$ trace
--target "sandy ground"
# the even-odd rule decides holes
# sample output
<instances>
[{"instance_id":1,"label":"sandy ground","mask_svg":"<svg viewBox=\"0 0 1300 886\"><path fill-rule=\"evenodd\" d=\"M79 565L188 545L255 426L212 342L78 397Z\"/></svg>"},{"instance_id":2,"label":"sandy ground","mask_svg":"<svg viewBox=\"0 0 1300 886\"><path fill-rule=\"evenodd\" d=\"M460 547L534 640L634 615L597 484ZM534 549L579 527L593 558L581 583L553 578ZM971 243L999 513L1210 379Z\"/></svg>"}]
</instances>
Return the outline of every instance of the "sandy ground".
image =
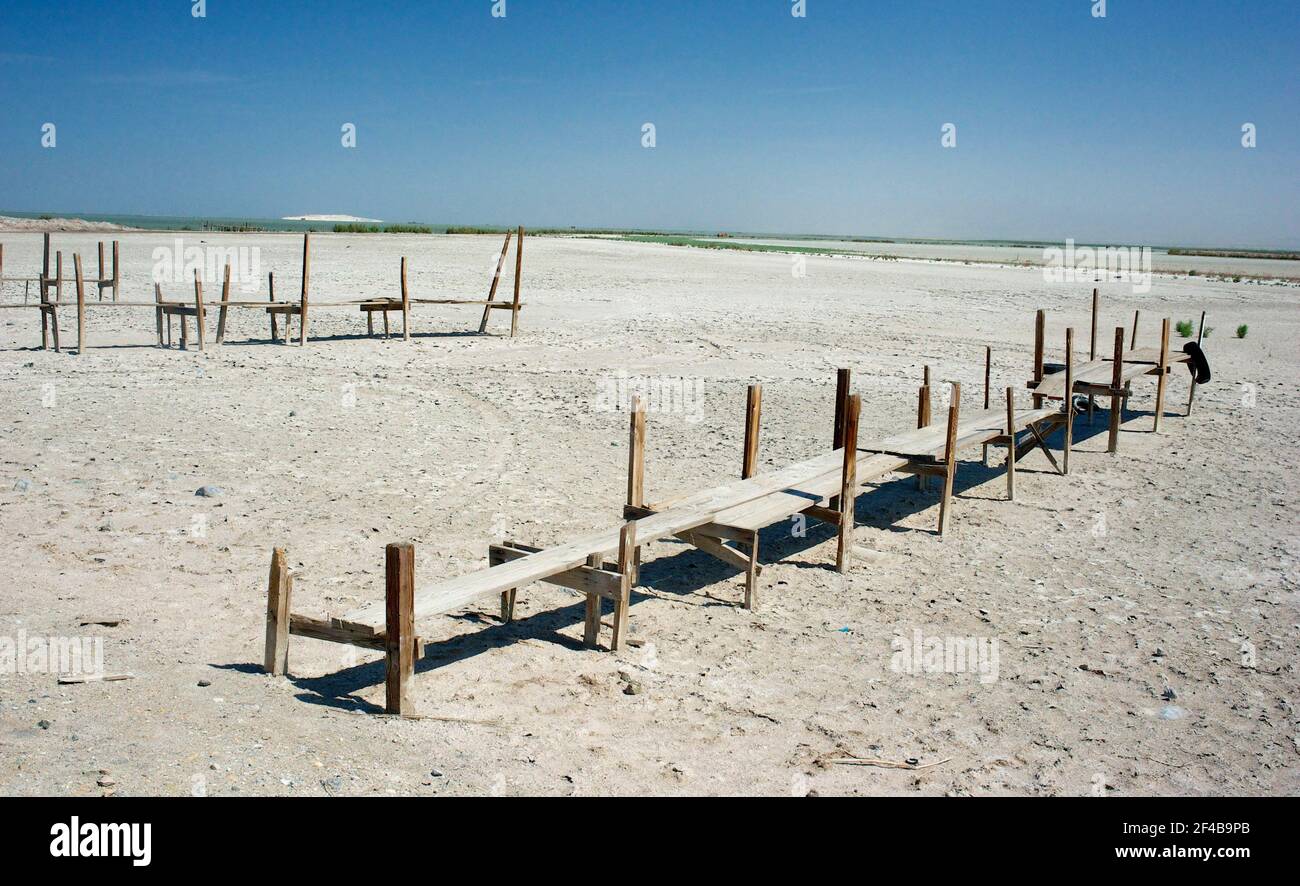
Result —
<instances>
[{"instance_id":1,"label":"sandy ground","mask_svg":"<svg viewBox=\"0 0 1300 886\"><path fill-rule=\"evenodd\" d=\"M626 414L602 408L601 391L623 371L703 384L698 408L649 415L649 497L719 484L739 472L745 385L764 383L763 467L778 467L829 448L835 367L853 367L867 436L910 425L922 366L964 382L968 406L981 399L983 345L994 347L994 388L1022 387L1029 372L1034 308L1050 309L1048 343L1059 355L1068 323L1087 347L1089 286L1048 284L1037 269L809 257L799 279L790 257L584 240L528 240L521 337L477 337L474 308L420 308L412 343L368 339L356 309L317 309L309 348L267 345L264 313L235 311L227 345L199 354L156 349L150 309L89 308L89 353L41 351L35 311L0 310L0 517L7 542L0 554L0 637L103 637L105 670L135 674L128 682L60 686L52 673L0 673L0 792L7 794L1065 794L1296 794L1300 723L1296 713L1300 536L1295 519L1300 320L1295 287L1158 277L1150 295L1106 283L1103 343L1141 307L1143 341L1154 344L1160 315L1191 318L1208 309L1214 378L1185 419L1187 375L1175 374L1162 435L1151 434L1154 380L1140 379L1117 457L1105 454L1105 410L1080 424L1071 477L1055 475L1039 452L1022 461L1015 503L1006 501L998 454L987 469L966 452L949 536L936 537L937 496L898 476L859 496L854 569L837 575L830 531L779 524L764 532L761 608L740 609L742 578L706 555L666 541L649 547L630 617L635 646L617 654L581 649L582 601L567 590L540 585L521 591L518 620L501 627L495 600L418 625L430 644L412 687L422 721L384 718L380 656L295 637L288 680L260 673L270 549L285 545L295 572L295 611L338 614L382 596L384 543L415 541L418 585L484 566L488 542L504 536L543 545L616 523L625 490ZM316 237L312 287L318 300L395 293L398 255L410 255L413 293L483 297L497 238L328 235ZM997 641L997 673L907 673L893 666L896 636ZM296 235L186 235L186 245L255 245L285 293L298 287ZM122 234L125 298L148 298L153 248L174 244L170 235ZM39 264L39 234L6 234L6 275L31 275ZM830 764L844 755L937 765L912 771ZM94 235L59 235L55 247L94 256ZM126 619L116 627L80 626L89 616ZM64 315L64 344L75 342L74 310ZM3 301L22 301L21 284L7 284Z\"/></svg>"}]
</instances>

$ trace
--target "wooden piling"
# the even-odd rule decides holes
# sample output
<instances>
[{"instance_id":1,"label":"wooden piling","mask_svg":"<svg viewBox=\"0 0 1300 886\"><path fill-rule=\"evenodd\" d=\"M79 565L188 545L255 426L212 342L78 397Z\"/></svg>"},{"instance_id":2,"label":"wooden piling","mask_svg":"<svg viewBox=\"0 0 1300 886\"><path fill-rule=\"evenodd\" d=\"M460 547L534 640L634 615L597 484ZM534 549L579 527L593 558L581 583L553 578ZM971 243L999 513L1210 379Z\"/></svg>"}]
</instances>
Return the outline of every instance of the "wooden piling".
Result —
<instances>
[{"instance_id":1,"label":"wooden piling","mask_svg":"<svg viewBox=\"0 0 1300 886\"><path fill-rule=\"evenodd\" d=\"M949 513L956 470L957 436L960 409L961 387L960 382L950 382L951 390L944 460L945 464L938 530L940 537L945 533Z\"/></svg>"},{"instance_id":2,"label":"wooden piling","mask_svg":"<svg viewBox=\"0 0 1300 886\"><path fill-rule=\"evenodd\" d=\"M1171 319L1167 317L1162 320L1159 363L1158 369L1154 424L1153 432L1159 434L1164 410L1164 402L1169 370L1168 360L1169 350Z\"/></svg>"},{"instance_id":3,"label":"wooden piling","mask_svg":"<svg viewBox=\"0 0 1300 886\"><path fill-rule=\"evenodd\" d=\"M1135 310L1133 325L1131 336L1130 350L1136 349L1137 345L1139 318L1140 320L1140 310Z\"/></svg>"},{"instance_id":4,"label":"wooden piling","mask_svg":"<svg viewBox=\"0 0 1300 886\"><path fill-rule=\"evenodd\" d=\"M409 328L410 306L410 302L407 273L407 259L403 255L401 262L400 282L402 303L403 335L404 340L409 342L411 337Z\"/></svg>"},{"instance_id":5,"label":"wooden piling","mask_svg":"<svg viewBox=\"0 0 1300 886\"><path fill-rule=\"evenodd\" d=\"M304 235L302 266L302 276L300 300L300 346L305 346L308 339L308 308L310 265L310 232ZM286 344L288 334L286 329Z\"/></svg>"},{"instance_id":6,"label":"wooden piling","mask_svg":"<svg viewBox=\"0 0 1300 886\"><path fill-rule=\"evenodd\" d=\"M847 368L839 368L837 372L836 391L835 396L832 452L843 447L846 416L851 389L851 370ZM829 501L829 506L833 511L838 509L838 496L833 496Z\"/></svg>"},{"instance_id":7,"label":"wooden piling","mask_svg":"<svg viewBox=\"0 0 1300 886\"><path fill-rule=\"evenodd\" d=\"M85 353L85 295L82 265L79 253L74 253L74 267L77 302L77 331L78 341L77 352L79 357Z\"/></svg>"},{"instance_id":8,"label":"wooden piling","mask_svg":"<svg viewBox=\"0 0 1300 886\"><path fill-rule=\"evenodd\" d=\"M621 582L618 599L614 601L610 652L618 652L627 637L628 629L628 613L630 606L630 592L635 581L634 574L636 566L636 521L628 521L621 527L619 543L618 566L621 577Z\"/></svg>"},{"instance_id":9,"label":"wooden piling","mask_svg":"<svg viewBox=\"0 0 1300 886\"><path fill-rule=\"evenodd\" d=\"M1124 351L1124 327L1116 327L1115 331L1112 375L1110 416L1107 452L1113 454L1118 451L1118 440L1122 417L1122 407L1124 395L1122 388L1123 359Z\"/></svg>"},{"instance_id":10,"label":"wooden piling","mask_svg":"<svg viewBox=\"0 0 1300 886\"><path fill-rule=\"evenodd\" d=\"M273 309L268 314L270 321L271 342L274 343L278 341L277 314ZM268 301L274 305L275 300L275 295L274 272L268 272L268 284L269 290Z\"/></svg>"},{"instance_id":11,"label":"wooden piling","mask_svg":"<svg viewBox=\"0 0 1300 886\"><path fill-rule=\"evenodd\" d=\"M639 395L634 395L631 400L630 409L628 478L627 489L627 505L634 507L644 507L644 454L646 435L644 406Z\"/></svg>"},{"instance_id":12,"label":"wooden piling","mask_svg":"<svg viewBox=\"0 0 1300 886\"><path fill-rule=\"evenodd\" d=\"M1036 312L1033 376L1036 385L1041 384L1044 377L1044 356L1046 315L1045 310L1041 309ZM1035 393L1033 399L1034 409L1042 408L1043 397Z\"/></svg>"},{"instance_id":13,"label":"wooden piling","mask_svg":"<svg viewBox=\"0 0 1300 886\"><path fill-rule=\"evenodd\" d=\"M155 298L155 304L159 306L155 309L156 321L156 328L157 340L159 347L162 347L164 342L163 332L164 312L162 307L163 297L160 284L155 282L154 290Z\"/></svg>"},{"instance_id":14,"label":"wooden piling","mask_svg":"<svg viewBox=\"0 0 1300 886\"><path fill-rule=\"evenodd\" d=\"M1017 455L1015 409L1015 393L1013 387L1006 387L1007 441L1008 452L1006 465L1008 500L1014 501L1015 491L1015 475Z\"/></svg>"},{"instance_id":15,"label":"wooden piling","mask_svg":"<svg viewBox=\"0 0 1300 886\"><path fill-rule=\"evenodd\" d=\"M991 391L990 387L991 381L991 346L986 346L984 382L984 408L987 412L991 407ZM989 460L988 456L989 452L989 444L984 444L982 448L982 464L987 467Z\"/></svg>"},{"instance_id":16,"label":"wooden piling","mask_svg":"<svg viewBox=\"0 0 1300 886\"><path fill-rule=\"evenodd\" d=\"M1097 343L1099 308L1099 290L1095 287L1092 294L1089 362L1095 361L1097 357ZM1090 426L1093 419L1095 407L1095 395L1090 393L1088 399L1088 418Z\"/></svg>"},{"instance_id":17,"label":"wooden piling","mask_svg":"<svg viewBox=\"0 0 1300 886\"><path fill-rule=\"evenodd\" d=\"M516 252L516 262L511 319L511 338L516 337L521 300L522 255L525 233L525 228L521 225L517 229Z\"/></svg>"},{"instance_id":18,"label":"wooden piling","mask_svg":"<svg viewBox=\"0 0 1300 886\"><path fill-rule=\"evenodd\" d=\"M745 435L741 477L748 480L756 474L759 448L761 413L762 385L749 385L747 392Z\"/></svg>"},{"instance_id":19,"label":"wooden piling","mask_svg":"<svg viewBox=\"0 0 1300 886\"><path fill-rule=\"evenodd\" d=\"M598 594L589 592L586 596L585 618L584 625L584 645L589 648L595 648L599 641L599 633L602 615L602 597ZM599 569L602 565L601 557L597 554L588 556L586 566Z\"/></svg>"},{"instance_id":20,"label":"wooden piling","mask_svg":"<svg viewBox=\"0 0 1300 886\"><path fill-rule=\"evenodd\" d=\"M861 400L859 395L852 395L848 401L845 412L842 471L839 501L839 520L836 559L836 568L839 573L846 573L849 568L854 525L857 484L856 463Z\"/></svg>"},{"instance_id":21,"label":"wooden piling","mask_svg":"<svg viewBox=\"0 0 1300 886\"><path fill-rule=\"evenodd\" d=\"M200 352L205 351L205 309L203 301L202 286L199 271L195 269L195 294L197 339ZM185 324L182 320L182 330Z\"/></svg>"},{"instance_id":22,"label":"wooden piling","mask_svg":"<svg viewBox=\"0 0 1300 886\"><path fill-rule=\"evenodd\" d=\"M105 256L104 241L98 241L98 271L96 280L98 293L98 300L102 301L103 295L103 284L105 280Z\"/></svg>"},{"instance_id":23,"label":"wooden piling","mask_svg":"<svg viewBox=\"0 0 1300 886\"><path fill-rule=\"evenodd\" d=\"M228 311L228 303L230 299L231 267L228 260L224 268L221 303L219 307L219 312L216 342L219 346L224 343L225 334Z\"/></svg>"},{"instance_id":24,"label":"wooden piling","mask_svg":"<svg viewBox=\"0 0 1300 886\"><path fill-rule=\"evenodd\" d=\"M115 239L112 243L112 299L115 303L119 299L120 277L119 252L119 241Z\"/></svg>"},{"instance_id":25,"label":"wooden piling","mask_svg":"<svg viewBox=\"0 0 1300 886\"><path fill-rule=\"evenodd\" d=\"M408 698L408 684L414 673L415 634L414 629L414 573L415 557L413 543L393 543L386 546L386 627L385 642L386 664L386 713L402 716L413 714L414 710Z\"/></svg>"},{"instance_id":26,"label":"wooden piling","mask_svg":"<svg viewBox=\"0 0 1300 886\"><path fill-rule=\"evenodd\" d=\"M268 583L267 616L265 642L264 669L267 674L280 675L287 673L291 602L291 587L292 577L288 568L285 548L275 548L273 552Z\"/></svg>"}]
</instances>

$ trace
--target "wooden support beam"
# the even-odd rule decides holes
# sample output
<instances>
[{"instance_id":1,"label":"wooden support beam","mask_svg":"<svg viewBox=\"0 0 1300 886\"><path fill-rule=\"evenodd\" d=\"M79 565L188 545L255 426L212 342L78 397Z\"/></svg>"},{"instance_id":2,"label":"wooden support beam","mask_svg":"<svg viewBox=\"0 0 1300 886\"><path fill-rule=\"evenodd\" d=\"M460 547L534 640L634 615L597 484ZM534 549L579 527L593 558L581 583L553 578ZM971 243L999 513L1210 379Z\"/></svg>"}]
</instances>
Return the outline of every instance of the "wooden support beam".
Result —
<instances>
[{"instance_id":1,"label":"wooden support beam","mask_svg":"<svg viewBox=\"0 0 1300 886\"><path fill-rule=\"evenodd\" d=\"M1074 329L1070 326L1066 331L1066 356L1064 408L1065 422L1063 464L1063 473L1068 476L1069 472L1070 455L1072 449L1074 416L1073 403L1074 373Z\"/></svg>"},{"instance_id":2,"label":"wooden support beam","mask_svg":"<svg viewBox=\"0 0 1300 886\"><path fill-rule=\"evenodd\" d=\"M199 271L195 269L195 305L198 346L201 353L205 349L205 310L203 302L202 287ZM184 341L184 332L185 320L182 316L182 338Z\"/></svg>"},{"instance_id":3,"label":"wooden support beam","mask_svg":"<svg viewBox=\"0 0 1300 886\"><path fill-rule=\"evenodd\" d=\"M1124 327L1115 327L1112 380L1111 385L1112 389L1107 453L1116 453L1118 449L1118 440L1122 417L1122 405L1124 398L1120 391L1123 385L1123 379Z\"/></svg>"},{"instance_id":4,"label":"wooden support beam","mask_svg":"<svg viewBox=\"0 0 1300 886\"><path fill-rule=\"evenodd\" d=\"M986 346L984 384L984 406L985 412L991 408L991 346ZM985 444L982 449L982 463L987 467L988 463L989 445Z\"/></svg>"},{"instance_id":5,"label":"wooden support beam","mask_svg":"<svg viewBox=\"0 0 1300 886\"><path fill-rule=\"evenodd\" d=\"M308 339L308 313L310 262L310 233L304 234L302 265L302 275L300 299L300 317L299 322L300 326L299 345L304 347ZM288 328L291 322L286 314L286 344L288 341Z\"/></svg>"},{"instance_id":6,"label":"wooden support beam","mask_svg":"<svg viewBox=\"0 0 1300 886\"><path fill-rule=\"evenodd\" d=\"M271 343L278 341L277 314L274 312L268 312L270 320ZM275 293L274 272L268 272L268 285L269 289L268 302L275 303Z\"/></svg>"},{"instance_id":7,"label":"wooden support beam","mask_svg":"<svg viewBox=\"0 0 1300 886\"><path fill-rule=\"evenodd\" d=\"M119 252L119 241L115 239L112 243L112 288L113 296L112 300L115 302L119 300L120 277Z\"/></svg>"},{"instance_id":8,"label":"wooden support beam","mask_svg":"<svg viewBox=\"0 0 1300 886\"><path fill-rule=\"evenodd\" d=\"M410 321L410 299L408 286L407 269L407 260L404 255L401 260L401 275L400 279L402 306L403 332L403 337L405 341L409 342L411 337L409 325Z\"/></svg>"},{"instance_id":9,"label":"wooden support beam","mask_svg":"<svg viewBox=\"0 0 1300 886\"><path fill-rule=\"evenodd\" d=\"M77 329L78 343L77 348L78 356L84 355L85 349L85 293L82 266L80 254L76 253L74 257L74 267L77 302Z\"/></svg>"},{"instance_id":10,"label":"wooden support beam","mask_svg":"<svg viewBox=\"0 0 1300 886\"><path fill-rule=\"evenodd\" d=\"M931 423L932 406L931 401L931 388L929 382L929 367L927 366L924 373L924 383L918 393L918 402L917 425L918 429L929 427ZM917 489L923 491L928 488L928 480L925 476L917 474Z\"/></svg>"},{"instance_id":11,"label":"wooden support beam","mask_svg":"<svg viewBox=\"0 0 1300 886\"><path fill-rule=\"evenodd\" d=\"M105 250L103 241L98 241L98 264L97 283L102 284L105 279L104 273L105 267ZM101 284L98 288L98 300L102 301L103 297L103 288Z\"/></svg>"},{"instance_id":12,"label":"wooden support beam","mask_svg":"<svg viewBox=\"0 0 1300 886\"><path fill-rule=\"evenodd\" d=\"M62 251L56 251L56 275L55 286L56 290L55 301L61 304L62 300L63 268Z\"/></svg>"},{"instance_id":13,"label":"wooden support beam","mask_svg":"<svg viewBox=\"0 0 1300 886\"><path fill-rule=\"evenodd\" d=\"M1008 432L1006 437L1008 450L1006 463L1008 500L1014 501L1015 493L1015 475L1017 455L1016 436L1015 403L1013 387L1006 387L1007 428Z\"/></svg>"},{"instance_id":14,"label":"wooden support beam","mask_svg":"<svg viewBox=\"0 0 1300 886\"><path fill-rule=\"evenodd\" d=\"M841 449L843 445L848 401L851 394L851 370L847 368L839 368L837 372L837 377L834 410L833 438L832 451ZM838 495L830 499L829 506L838 511Z\"/></svg>"},{"instance_id":15,"label":"wooden support beam","mask_svg":"<svg viewBox=\"0 0 1300 886\"><path fill-rule=\"evenodd\" d=\"M749 385L747 392L746 418L744 444L741 477L747 479L754 476L757 470L757 461L759 449L761 415L762 385Z\"/></svg>"},{"instance_id":16,"label":"wooden support beam","mask_svg":"<svg viewBox=\"0 0 1300 886\"><path fill-rule=\"evenodd\" d=\"M1097 343L1099 308L1099 290L1094 287L1092 295L1089 363L1097 360ZM1095 407L1095 395L1090 394L1088 401L1088 413L1089 425L1092 421Z\"/></svg>"},{"instance_id":17,"label":"wooden support beam","mask_svg":"<svg viewBox=\"0 0 1300 886\"><path fill-rule=\"evenodd\" d=\"M944 534L951 505L952 492L956 470L957 435L960 411L961 387L960 382L950 382L951 390L944 458L945 473L940 508L938 531L940 536Z\"/></svg>"},{"instance_id":18,"label":"wooden support beam","mask_svg":"<svg viewBox=\"0 0 1300 886\"><path fill-rule=\"evenodd\" d=\"M1164 405L1169 365L1170 329L1171 319L1167 317L1162 320L1161 329L1160 354L1159 360L1153 432L1159 434L1164 410Z\"/></svg>"},{"instance_id":19,"label":"wooden support beam","mask_svg":"<svg viewBox=\"0 0 1300 886\"><path fill-rule=\"evenodd\" d=\"M1045 310L1039 309L1036 314L1033 377L1036 387L1044 380L1044 356L1046 315ZM1034 394L1033 403L1035 410L1042 407L1043 397Z\"/></svg>"},{"instance_id":20,"label":"wooden support beam","mask_svg":"<svg viewBox=\"0 0 1300 886\"><path fill-rule=\"evenodd\" d=\"M162 307L163 297L160 284L156 282L154 288L155 302L158 306L155 311L156 317L156 323L157 341L160 348L164 343L163 331L164 315L164 311Z\"/></svg>"},{"instance_id":21,"label":"wooden support beam","mask_svg":"<svg viewBox=\"0 0 1300 886\"><path fill-rule=\"evenodd\" d=\"M386 546L386 629L385 633L386 671L386 713L403 716L414 714L414 710L408 698L408 684L414 673L414 571L415 559L414 546L409 543L393 543Z\"/></svg>"},{"instance_id":22,"label":"wooden support beam","mask_svg":"<svg viewBox=\"0 0 1300 886\"><path fill-rule=\"evenodd\" d=\"M516 337L521 301L522 255L525 233L525 228L521 225L517 229L516 252L516 262L511 319L511 338Z\"/></svg>"},{"instance_id":23,"label":"wooden support beam","mask_svg":"<svg viewBox=\"0 0 1300 886\"><path fill-rule=\"evenodd\" d=\"M265 644L264 669L268 674L279 675L287 674L290 627L291 587L292 576L288 568L285 548L275 548L272 555L268 585L267 614Z\"/></svg>"},{"instance_id":24,"label":"wooden support beam","mask_svg":"<svg viewBox=\"0 0 1300 886\"><path fill-rule=\"evenodd\" d=\"M630 410L627 495L626 505L642 508L645 504L644 495L644 453L646 438L645 411L640 395L634 395L631 399Z\"/></svg>"},{"instance_id":25,"label":"wooden support beam","mask_svg":"<svg viewBox=\"0 0 1300 886\"><path fill-rule=\"evenodd\" d=\"M853 395L849 399L845 413L842 471L839 501L840 519L837 542L836 568L839 573L848 572L854 526L857 483L857 450L861 400L859 395Z\"/></svg>"},{"instance_id":26,"label":"wooden support beam","mask_svg":"<svg viewBox=\"0 0 1300 886\"><path fill-rule=\"evenodd\" d=\"M45 280L49 278L51 249L51 235L48 231L43 234L43 252L42 269L41 276L43 285ZM41 296L44 297L44 291Z\"/></svg>"},{"instance_id":27,"label":"wooden support beam","mask_svg":"<svg viewBox=\"0 0 1300 886\"><path fill-rule=\"evenodd\" d=\"M491 309L491 304L495 299L501 275L508 252L512 234L511 232L507 232L490 286L487 303L484 308L479 330L480 335L486 331Z\"/></svg>"},{"instance_id":28,"label":"wooden support beam","mask_svg":"<svg viewBox=\"0 0 1300 886\"><path fill-rule=\"evenodd\" d=\"M603 564L597 556L592 567L590 559L587 565L577 567L542 579L546 583L566 588L586 594L594 594L603 598L613 600L619 595L620 583L618 574L611 571L613 565ZM489 546L489 566L496 566L542 551L538 548L508 540L502 543Z\"/></svg>"},{"instance_id":29,"label":"wooden support beam","mask_svg":"<svg viewBox=\"0 0 1300 886\"><path fill-rule=\"evenodd\" d=\"M610 652L618 652L627 636L628 628L628 611L630 607L630 591L635 581L634 576L636 565L636 521L627 521L620 530L618 564L621 582L619 599L614 601L612 634L610 646Z\"/></svg>"},{"instance_id":30,"label":"wooden support beam","mask_svg":"<svg viewBox=\"0 0 1300 886\"><path fill-rule=\"evenodd\" d=\"M231 267L228 260L224 269L221 302L219 309L218 324L216 341L219 346L224 343L230 293Z\"/></svg>"}]
</instances>

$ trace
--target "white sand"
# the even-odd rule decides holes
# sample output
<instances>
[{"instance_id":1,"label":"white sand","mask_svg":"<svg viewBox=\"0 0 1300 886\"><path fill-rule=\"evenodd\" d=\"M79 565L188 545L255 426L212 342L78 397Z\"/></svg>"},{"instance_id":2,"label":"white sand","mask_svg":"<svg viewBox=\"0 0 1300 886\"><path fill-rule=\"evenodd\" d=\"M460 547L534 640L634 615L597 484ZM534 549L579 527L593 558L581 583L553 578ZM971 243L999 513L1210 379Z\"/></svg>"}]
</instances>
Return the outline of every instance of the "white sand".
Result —
<instances>
[{"instance_id":1,"label":"white sand","mask_svg":"<svg viewBox=\"0 0 1300 886\"><path fill-rule=\"evenodd\" d=\"M791 278L791 257L582 240L530 239L526 244L521 338L463 336L479 321L474 308L417 310L414 342L368 340L356 309L317 309L307 349L247 342L267 329L263 312L236 311L226 346L203 354L156 350L150 309L91 309L89 354L41 352L35 311L0 311L0 515L8 541L0 555L0 636L104 636L106 670L136 674L129 682L58 686L53 674L0 674L0 793L99 794L98 770L108 769L120 794L683 793L1090 794L1295 794L1300 753L1296 664L1300 546L1295 517L1300 323L1296 288L1159 278L1149 296L1106 284L1104 342L1141 307L1144 342L1154 343L1159 315L1190 318L1208 309L1214 377L1190 418L1170 415L1159 438L1150 433L1154 380L1141 379L1117 457L1104 454L1106 412L1081 425L1070 478L1053 475L1039 453L1022 461L1016 503L1005 502L1003 477L967 452L949 537L934 537L938 498L901 478L860 496L854 570L835 574L833 535L815 526L802 540L780 525L766 532L760 611L741 610L741 577L678 543L650 546L632 609L632 635L645 644L616 655L581 649L581 600L549 585L522 590L515 624L495 624L496 601L419 624L431 651L419 665L411 696L422 713L491 723L383 719L379 656L295 637L289 680L261 675L266 573L273 545L288 547L298 612L339 613L382 596L384 543L415 540L418 584L480 567L497 536L545 545L618 521L624 488L626 416L594 409L601 383L620 371L704 379L700 416L650 415L647 478L650 497L721 483L739 472L745 384L764 382L763 466L781 466L829 447L835 366L853 367L867 436L911 423L922 364L964 382L968 405L981 399L983 345L993 345L995 386L1022 389L1029 371L1034 308L1050 309L1049 345L1059 352L1067 322L1087 346L1089 287L1045 284L1040 270L809 257L805 279ZM410 255L413 294L483 297L498 237L325 236L316 236L312 286L318 300L395 293L399 255ZM891 639L914 632L999 641L999 679L891 671ZM297 291L299 236L202 234L185 241L258 246L283 295ZM151 252L171 235L123 235L125 299L150 298ZM40 236L5 236L6 275L36 273ZM826 765L842 755L949 762L921 772ZM94 236L65 235L55 246L93 257ZM1179 368L1169 389L1172 412L1185 406L1188 379ZM124 616L118 628L79 627L81 616ZM74 310L66 310L63 341L75 342ZM194 497L204 483L223 487L219 498ZM627 696L620 670L644 690Z\"/></svg>"}]
</instances>

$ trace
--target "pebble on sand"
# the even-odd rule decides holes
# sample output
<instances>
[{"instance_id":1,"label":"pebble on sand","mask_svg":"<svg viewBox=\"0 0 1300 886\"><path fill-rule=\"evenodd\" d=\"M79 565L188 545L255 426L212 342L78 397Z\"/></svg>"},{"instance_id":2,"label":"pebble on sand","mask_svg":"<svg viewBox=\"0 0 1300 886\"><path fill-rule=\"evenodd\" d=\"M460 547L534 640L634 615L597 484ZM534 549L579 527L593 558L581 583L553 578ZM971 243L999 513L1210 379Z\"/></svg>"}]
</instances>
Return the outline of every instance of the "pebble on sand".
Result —
<instances>
[{"instance_id":1,"label":"pebble on sand","mask_svg":"<svg viewBox=\"0 0 1300 886\"><path fill-rule=\"evenodd\" d=\"M222 495L223 491L221 487L209 485L205 485L196 490L195 495L199 497L216 497Z\"/></svg>"}]
</instances>

